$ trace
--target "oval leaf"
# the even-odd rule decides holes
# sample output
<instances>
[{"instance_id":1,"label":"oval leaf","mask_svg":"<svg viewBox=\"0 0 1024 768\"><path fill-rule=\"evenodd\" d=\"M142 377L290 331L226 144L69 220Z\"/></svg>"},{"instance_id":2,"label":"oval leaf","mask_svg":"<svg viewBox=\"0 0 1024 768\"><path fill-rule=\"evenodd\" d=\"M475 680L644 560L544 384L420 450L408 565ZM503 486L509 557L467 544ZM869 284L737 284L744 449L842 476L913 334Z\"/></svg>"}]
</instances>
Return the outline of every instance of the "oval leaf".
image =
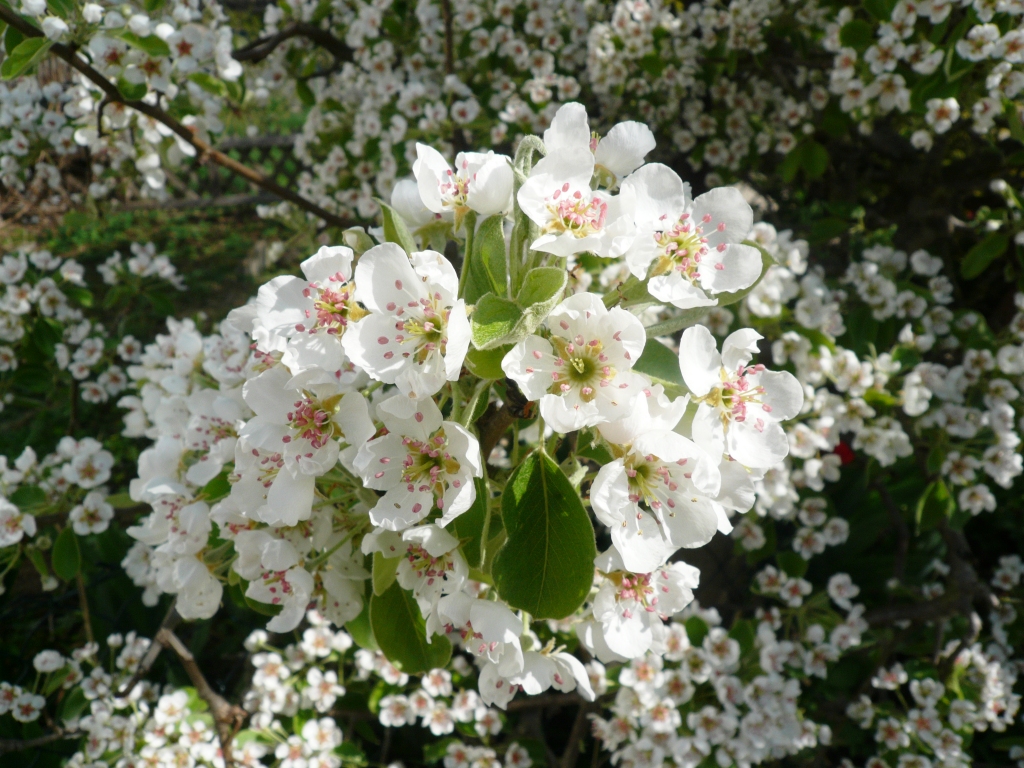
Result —
<instances>
[{"instance_id":1,"label":"oval leaf","mask_svg":"<svg viewBox=\"0 0 1024 768\"><path fill-rule=\"evenodd\" d=\"M981 275L992 262L1006 251L1009 245L1009 238L1004 234L995 232L990 234L970 249L961 263L960 267L961 275L967 279L973 279Z\"/></svg>"},{"instance_id":2,"label":"oval leaf","mask_svg":"<svg viewBox=\"0 0 1024 768\"><path fill-rule=\"evenodd\" d=\"M0 77L5 80L9 80L22 74L44 56L53 43L44 37L32 37L23 40L10 52L0 67Z\"/></svg>"},{"instance_id":3,"label":"oval leaf","mask_svg":"<svg viewBox=\"0 0 1024 768\"><path fill-rule=\"evenodd\" d=\"M396 578L398 565L401 561L401 557L395 557L389 558L385 557L379 552L374 552L372 564L372 581L373 593L378 596L384 593L395 582Z\"/></svg>"},{"instance_id":4,"label":"oval leaf","mask_svg":"<svg viewBox=\"0 0 1024 768\"><path fill-rule=\"evenodd\" d=\"M372 595L370 602L370 624L377 643L390 661L409 674L421 673L446 665L452 654L451 644L445 636L435 636L427 643L424 620L416 602L411 593L405 590L397 582L381 595Z\"/></svg>"},{"instance_id":5,"label":"oval leaf","mask_svg":"<svg viewBox=\"0 0 1024 768\"><path fill-rule=\"evenodd\" d=\"M480 298L471 317L471 333L473 345L479 350L488 350L503 345L513 343L514 333L523 313L515 302L492 294L488 294Z\"/></svg>"},{"instance_id":6,"label":"oval leaf","mask_svg":"<svg viewBox=\"0 0 1024 768\"><path fill-rule=\"evenodd\" d=\"M54 573L64 581L70 581L76 578L79 572L81 564L81 558L76 534L71 527L65 527L57 537L54 543L51 555L51 563Z\"/></svg>"},{"instance_id":7,"label":"oval leaf","mask_svg":"<svg viewBox=\"0 0 1024 768\"><path fill-rule=\"evenodd\" d=\"M384 236L386 241L398 244L408 255L417 250L414 240L406 224L399 214L391 206L378 199L382 212Z\"/></svg>"},{"instance_id":8,"label":"oval leaf","mask_svg":"<svg viewBox=\"0 0 1024 768\"><path fill-rule=\"evenodd\" d=\"M488 293L492 293L499 297L506 295L507 287L506 252L503 226L504 216L496 215L484 219L474 235L472 250L463 268L467 271L464 283L463 297L468 304L474 304L479 298Z\"/></svg>"},{"instance_id":9,"label":"oval leaf","mask_svg":"<svg viewBox=\"0 0 1024 768\"><path fill-rule=\"evenodd\" d=\"M527 611L536 618L561 619L573 613L583 602L589 593L593 579L596 550L594 529L579 496L557 464L543 452L534 452L528 456L509 478L502 497L502 519L508 538L495 557L492 572L499 595L512 606Z\"/></svg>"}]
</instances>

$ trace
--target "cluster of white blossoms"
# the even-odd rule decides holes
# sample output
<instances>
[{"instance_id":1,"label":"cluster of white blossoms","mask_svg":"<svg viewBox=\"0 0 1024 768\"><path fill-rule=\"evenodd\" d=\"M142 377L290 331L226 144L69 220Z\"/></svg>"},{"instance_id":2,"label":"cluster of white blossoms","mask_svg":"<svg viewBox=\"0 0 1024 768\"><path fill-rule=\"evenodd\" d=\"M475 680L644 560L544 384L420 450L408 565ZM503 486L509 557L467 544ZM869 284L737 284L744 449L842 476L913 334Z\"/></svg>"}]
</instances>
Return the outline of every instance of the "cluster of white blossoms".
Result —
<instances>
[{"instance_id":1,"label":"cluster of white blossoms","mask_svg":"<svg viewBox=\"0 0 1024 768\"><path fill-rule=\"evenodd\" d=\"M0 179L7 187L35 200L81 200L83 185L90 198L103 199L128 175L142 183L136 194L159 198L167 196L165 166L175 166L196 155L195 149L165 126L119 103L110 103L98 85L77 72L54 72L45 79L25 69L47 53L45 47L4 79L23 74L10 85L0 83ZM77 56L116 86L125 98L157 105L162 97L187 107L177 116L182 124L206 140L225 130L221 116L228 98L241 99L241 65L232 58L233 34L223 10L217 2L170 2L148 11L146 4L70 3L54 7L38 0L20 3L20 15L44 33L47 47L54 41L73 46ZM91 172L87 184L64 185L61 174L76 172L69 165L77 156L86 158ZM36 42L13 35L7 37L8 57L16 54L18 43L36 52Z\"/></svg>"},{"instance_id":2,"label":"cluster of white blossoms","mask_svg":"<svg viewBox=\"0 0 1024 768\"><path fill-rule=\"evenodd\" d=\"M529 639L530 612L561 619L576 614L579 640L603 662L633 658L665 647L665 620L688 605L699 577L695 568L669 559L681 548L701 547L755 501L755 483L790 450L781 422L800 413L804 392L791 374L770 372L754 361L759 333L738 330L719 347L705 326L686 328L670 380L653 379L637 366L648 349L668 355L635 314L617 305L619 291L565 295L565 260L586 252L628 264L632 283L673 310L713 307L725 293L748 290L761 275L761 251L743 241L752 226L752 211L735 189L718 189L693 199L687 186L666 166L642 163L654 140L642 124L624 123L593 139L580 104L564 105L544 135L545 157L529 167L517 191L509 158L490 154L460 153L452 170L429 146L418 147L417 179L396 193L406 209L417 203L450 224L467 243L463 279L442 254L383 241L357 256L348 246L325 247L302 263L302 277L281 276L262 286L255 301L229 314L218 335L204 338L188 323L176 324L128 370L140 394L121 402L132 409L127 434L145 434L156 442L142 454L130 495L155 511L129 532L138 542L124 564L152 601L160 591L176 594L178 611L188 619L213 616L227 587L277 611L267 629L279 632L296 628L311 604L338 627L363 614L369 576L373 575L369 612L404 594L417 605L423 642L440 653L452 641L476 657L482 701L504 707L520 688L531 695L552 687L593 695L585 669L573 655ZM610 529L612 547L566 575L580 586L565 607L502 570L502 553L516 551L508 472L485 474L482 413L504 408L516 389L525 401L538 401L538 419L557 436L581 433L605 454L588 490L594 515ZM588 493L553 463L543 443L528 441L512 472L539 472L572 497L582 549L594 551L592 527L578 498ZM500 278L466 302L484 248L498 248ZM522 313L517 339L494 338L488 314L495 305ZM489 373L474 376L472 356L505 342ZM490 574L479 551L503 543L483 538L493 525L506 541ZM528 243L500 228L506 214L537 235ZM506 273L504 251L519 247L531 261ZM408 246L414 241L394 211L386 222ZM500 518L488 497L505 483ZM383 649L400 661L402 650L377 637ZM559 535L552 519L534 535Z\"/></svg>"},{"instance_id":3,"label":"cluster of white blossoms","mask_svg":"<svg viewBox=\"0 0 1024 768\"><path fill-rule=\"evenodd\" d=\"M989 3L982 0L917 2L902 0L894 4L888 18L855 18L854 8L843 8L825 30L824 48L835 55L828 83L829 91L839 98L840 108L870 128L871 121L892 112L916 114L910 141L921 150L931 149L935 135L947 133L960 119L970 119L973 133L1002 139L1010 136L1010 129L1000 118L1010 125L1020 120L1019 95L1024 88L1024 28L1021 24L1024 8L1019 2ZM935 85L946 81L952 83L967 75L976 85L972 88L955 89L956 96Z\"/></svg>"}]
</instances>

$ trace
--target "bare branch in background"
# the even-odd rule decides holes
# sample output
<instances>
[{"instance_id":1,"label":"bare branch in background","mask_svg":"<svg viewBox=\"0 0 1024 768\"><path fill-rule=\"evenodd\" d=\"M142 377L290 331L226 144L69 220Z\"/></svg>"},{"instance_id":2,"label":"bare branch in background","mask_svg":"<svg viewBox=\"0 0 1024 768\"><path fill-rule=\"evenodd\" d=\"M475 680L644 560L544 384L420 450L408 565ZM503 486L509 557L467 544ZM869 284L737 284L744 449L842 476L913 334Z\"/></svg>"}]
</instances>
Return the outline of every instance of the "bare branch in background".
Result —
<instances>
[{"instance_id":1,"label":"bare branch in background","mask_svg":"<svg viewBox=\"0 0 1024 768\"><path fill-rule=\"evenodd\" d=\"M315 215L331 226L346 228L353 226L354 222L337 216L298 194L280 185L262 173L235 160L200 138L189 128L161 108L138 100L129 100L122 95L116 86L78 54L72 47L58 43L53 43L49 52L62 59L101 89L105 95L104 102L122 104L162 124L195 149L201 162L208 160L224 167L255 185L304 210ZM8 7L0 4L0 19L27 37L42 37L43 33Z\"/></svg>"}]
</instances>

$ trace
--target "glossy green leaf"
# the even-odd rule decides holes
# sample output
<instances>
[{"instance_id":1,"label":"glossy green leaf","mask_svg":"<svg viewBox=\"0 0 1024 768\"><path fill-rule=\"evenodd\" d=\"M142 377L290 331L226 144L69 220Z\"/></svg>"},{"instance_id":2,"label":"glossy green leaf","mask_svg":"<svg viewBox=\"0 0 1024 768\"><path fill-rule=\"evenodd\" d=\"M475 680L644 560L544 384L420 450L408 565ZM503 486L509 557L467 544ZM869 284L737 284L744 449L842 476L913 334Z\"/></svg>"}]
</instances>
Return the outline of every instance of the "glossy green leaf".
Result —
<instances>
[{"instance_id":1,"label":"glossy green leaf","mask_svg":"<svg viewBox=\"0 0 1024 768\"><path fill-rule=\"evenodd\" d=\"M414 240L406 224L399 214L390 206L379 199L378 202L382 210L383 228L386 241L397 244L410 254L417 250Z\"/></svg>"},{"instance_id":2,"label":"glossy green leaf","mask_svg":"<svg viewBox=\"0 0 1024 768\"><path fill-rule=\"evenodd\" d=\"M635 362L633 369L656 379L685 387L680 368L678 356L662 343L652 338L647 341L642 354Z\"/></svg>"},{"instance_id":3,"label":"glossy green leaf","mask_svg":"<svg viewBox=\"0 0 1024 768\"><path fill-rule=\"evenodd\" d=\"M487 294L480 298L471 317L471 333L473 345L480 350L487 350L512 343L517 326L523 314L519 306L511 300L491 294Z\"/></svg>"},{"instance_id":4,"label":"glossy green leaf","mask_svg":"<svg viewBox=\"0 0 1024 768\"><path fill-rule=\"evenodd\" d=\"M21 40L13 50L9 53L0 66L0 79L10 80L24 73L44 56L52 45L52 41L44 37L32 37ZM9 37L11 29L7 31Z\"/></svg>"},{"instance_id":5,"label":"glossy green leaf","mask_svg":"<svg viewBox=\"0 0 1024 768\"><path fill-rule=\"evenodd\" d=\"M381 595L373 595L370 600L370 624L377 643L389 660L408 674L422 673L446 665L452 654L451 644L445 636L434 636L427 642L424 619L416 602L411 593L405 590L397 582Z\"/></svg>"},{"instance_id":6,"label":"glossy green leaf","mask_svg":"<svg viewBox=\"0 0 1024 768\"><path fill-rule=\"evenodd\" d=\"M465 363L468 369L476 376L482 379L494 380L504 378L504 373L501 367L501 362L510 349L512 345L503 345L492 349L483 350L471 348L467 354Z\"/></svg>"},{"instance_id":7,"label":"glossy green leaf","mask_svg":"<svg viewBox=\"0 0 1024 768\"><path fill-rule=\"evenodd\" d=\"M479 298L488 293L501 297L506 295L507 289L506 251L503 227L504 217L499 214L486 218L481 222L474 235L471 252L466 259L463 268L466 272L463 289L463 297L468 304L474 304Z\"/></svg>"},{"instance_id":8,"label":"glossy green leaf","mask_svg":"<svg viewBox=\"0 0 1024 768\"><path fill-rule=\"evenodd\" d=\"M593 580L596 547L593 527L578 494L557 464L543 452L535 451L524 460L508 480L502 496L502 519L508 538L495 557L492 572L499 595L512 606L526 611L536 618L561 619L573 613L587 597Z\"/></svg>"},{"instance_id":9,"label":"glossy green leaf","mask_svg":"<svg viewBox=\"0 0 1024 768\"><path fill-rule=\"evenodd\" d=\"M971 248L964 257L960 265L961 276L969 280L978 277L987 269L992 262L1006 251L1009 245L1009 237L1001 232L993 232Z\"/></svg>"},{"instance_id":10,"label":"glossy green leaf","mask_svg":"<svg viewBox=\"0 0 1024 768\"><path fill-rule=\"evenodd\" d=\"M401 557L386 557L380 552L373 552L372 575L372 586L374 595L381 595L389 589L396 579L398 566L401 561Z\"/></svg>"},{"instance_id":11,"label":"glossy green leaf","mask_svg":"<svg viewBox=\"0 0 1024 768\"><path fill-rule=\"evenodd\" d=\"M806 574L808 566L808 561L794 551L779 552L776 556L776 560L780 569L786 573L786 575L792 578L801 578Z\"/></svg>"},{"instance_id":12,"label":"glossy green leaf","mask_svg":"<svg viewBox=\"0 0 1024 768\"><path fill-rule=\"evenodd\" d=\"M188 79L198 85L204 90L214 95L224 98L228 96L226 85L223 81L208 73L202 72L196 72L189 75Z\"/></svg>"},{"instance_id":13,"label":"glossy green leaf","mask_svg":"<svg viewBox=\"0 0 1024 768\"><path fill-rule=\"evenodd\" d=\"M861 19L853 19L844 25L839 32L839 38L842 45L853 48L859 52L864 50L870 46L874 41L874 29L872 25Z\"/></svg>"},{"instance_id":14,"label":"glossy green leaf","mask_svg":"<svg viewBox=\"0 0 1024 768\"><path fill-rule=\"evenodd\" d=\"M489 534L490 514L486 481L478 477L474 481L476 488L476 499L467 511L458 516L445 528L460 540L463 554L470 568L478 569L482 567L485 556L485 543Z\"/></svg>"},{"instance_id":15,"label":"glossy green leaf","mask_svg":"<svg viewBox=\"0 0 1024 768\"><path fill-rule=\"evenodd\" d=\"M131 101L141 100L148 93L148 88L145 82L139 83L134 83L130 82L121 76L117 81L117 86L120 93L127 99Z\"/></svg>"},{"instance_id":16,"label":"glossy green leaf","mask_svg":"<svg viewBox=\"0 0 1024 768\"><path fill-rule=\"evenodd\" d=\"M33 485L23 485L10 495L9 501L23 510L27 510L37 508L43 506L47 503L47 495L43 489Z\"/></svg>"},{"instance_id":17,"label":"glossy green leaf","mask_svg":"<svg viewBox=\"0 0 1024 768\"><path fill-rule=\"evenodd\" d=\"M63 529L57 537L54 543L51 554L51 563L54 573L64 581L72 581L78 574L81 567L81 556L77 536L69 525Z\"/></svg>"},{"instance_id":18,"label":"glossy green leaf","mask_svg":"<svg viewBox=\"0 0 1024 768\"><path fill-rule=\"evenodd\" d=\"M148 35L144 37L139 36L129 31L125 30L118 34L120 38L131 46L146 53L153 58L170 56L170 49L167 43L155 35Z\"/></svg>"}]
</instances>

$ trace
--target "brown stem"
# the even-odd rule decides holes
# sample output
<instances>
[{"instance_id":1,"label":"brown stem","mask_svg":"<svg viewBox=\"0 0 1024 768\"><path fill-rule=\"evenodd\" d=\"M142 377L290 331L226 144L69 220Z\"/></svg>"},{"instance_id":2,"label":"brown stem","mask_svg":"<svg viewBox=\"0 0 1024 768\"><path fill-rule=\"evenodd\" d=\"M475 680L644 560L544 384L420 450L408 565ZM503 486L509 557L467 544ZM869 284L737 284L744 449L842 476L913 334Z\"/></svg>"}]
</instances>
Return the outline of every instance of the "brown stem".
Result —
<instances>
[{"instance_id":1,"label":"brown stem","mask_svg":"<svg viewBox=\"0 0 1024 768\"><path fill-rule=\"evenodd\" d=\"M282 43L289 39L297 37L304 37L314 42L329 52L339 62L352 61L352 51L343 41L335 37L329 32L309 23L296 22L289 25L277 33L257 40L233 52L232 57L236 60L241 62L245 61L257 63L265 59Z\"/></svg>"},{"instance_id":2,"label":"brown stem","mask_svg":"<svg viewBox=\"0 0 1024 768\"><path fill-rule=\"evenodd\" d=\"M92 644L95 641L91 621L89 606L85 588L84 579L80 569L76 576L76 582L81 612L87 641Z\"/></svg>"},{"instance_id":3,"label":"brown stem","mask_svg":"<svg viewBox=\"0 0 1024 768\"><path fill-rule=\"evenodd\" d=\"M231 768L233 764L230 754L231 742L244 723L247 713L236 705L231 704L212 688L200 669L192 653L171 630L164 628L157 633L156 642L171 649L176 653L198 694L209 706L217 731L221 745L222 757L227 768Z\"/></svg>"},{"instance_id":4,"label":"brown stem","mask_svg":"<svg viewBox=\"0 0 1024 768\"><path fill-rule=\"evenodd\" d=\"M154 641L149 647L145 655L130 679L117 693L117 697L125 697L132 691L137 684L149 671L156 661L164 647L161 643ZM182 619L176 610L176 597L172 602L161 624L160 631L165 629L171 630L178 625Z\"/></svg>"},{"instance_id":5,"label":"brown stem","mask_svg":"<svg viewBox=\"0 0 1024 768\"><path fill-rule=\"evenodd\" d=\"M46 735L30 739L0 739L0 755L8 753L34 749L62 740L75 738L79 737L81 732L73 731L66 732L59 729L56 731Z\"/></svg>"},{"instance_id":6,"label":"brown stem","mask_svg":"<svg viewBox=\"0 0 1024 768\"><path fill-rule=\"evenodd\" d=\"M895 502L884 483L879 481L873 484L881 499L889 515L891 523L896 535L896 552L893 570L893 575L898 581L902 582L904 578L906 561L909 545L909 530L901 510Z\"/></svg>"},{"instance_id":7,"label":"brown stem","mask_svg":"<svg viewBox=\"0 0 1024 768\"><path fill-rule=\"evenodd\" d=\"M508 704L506 712L534 709L551 709L577 705L583 706L589 703L576 693L559 693L557 694L545 694L530 696L513 700Z\"/></svg>"},{"instance_id":8,"label":"brown stem","mask_svg":"<svg viewBox=\"0 0 1024 768\"><path fill-rule=\"evenodd\" d=\"M134 523L138 514L151 510L151 507L147 504L137 504L129 507L119 508L114 510L114 520L121 523ZM51 524L64 523L67 519L67 512L58 512L42 515L38 515L35 519L37 527L41 528Z\"/></svg>"},{"instance_id":9,"label":"brown stem","mask_svg":"<svg viewBox=\"0 0 1024 768\"><path fill-rule=\"evenodd\" d=\"M477 422L477 426L481 451L484 462L486 462L492 450L511 425L515 419L507 403L496 409L491 403Z\"/></svg>"},{"instance_id":10,"label":"brown stem","mask_svg":"<svg viewBox=\"0 0 1024 768\"><path fill-rule=\"evenodd\" d=\"M163 124L179 137L195 149L200 160L209 160L224 167L259 187L268 191L306 211L315 215L331 226L347 228L355 223L339 217L300 195L280 185L260 172L233 159L197 136L193 131L159 107L137 100L126 99L114 84L86 61L72 48L64 44L54 43L49 50L81 73L103 91L106 100L112 103L120 103ZM4 21L27 37L42 37L43 33L8 7L0 4L0 20Z\"/></svg>"},{"instance_id":11,"label":"brown stem","mask_svg":"<svg viewBox=\"0 0 1024 768\"><path fill-rule=\"evenodd\" d=\"M587 716L594 708L592 701L581 704L571 730L567 744L560 761L560 768L574 768L579 757L579 746L586 732L587 724Z\"/></svg>"}]
</instances>

